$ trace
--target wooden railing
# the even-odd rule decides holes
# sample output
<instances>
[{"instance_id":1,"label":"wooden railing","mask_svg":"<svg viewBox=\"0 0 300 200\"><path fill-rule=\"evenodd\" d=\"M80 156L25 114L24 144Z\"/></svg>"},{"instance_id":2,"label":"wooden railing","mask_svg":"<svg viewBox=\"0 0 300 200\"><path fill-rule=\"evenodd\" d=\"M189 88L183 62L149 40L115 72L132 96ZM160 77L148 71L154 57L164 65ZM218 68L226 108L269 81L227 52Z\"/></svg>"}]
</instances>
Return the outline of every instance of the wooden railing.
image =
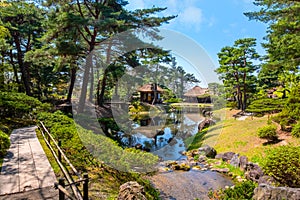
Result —
<instances>
[{"instance_id":1,"label":"wooden railing","mask_svg":"<svg viewBox=\"0 0 300 200\"><path fill-rule=\"evenodd\" d=\"M60 178L58 183L55 183L55 188L59 190L59 200L64 200L66 195L69 199L84 200L88 200L88 183L89 181L88 174L81 175L76 169L67 157L60 147L61 147L61 141L56 141L47 129L43 123L44 122L40 122L41 126L39 126L39 128L44 139L47 145L54 157L61 170L64 175L64 178ZM69 174L71 174L66 166L69 166L73 173L71 173L77 176L78 180L74 181L73 177ZM83 191L82 194L78 187L82 182L83 184ZM67 186L71 187L71 188L73 195L70 194L66 189ZM67 184L65 184L65 180L67 180ZM54 149L55 147L56 151Z\"/></svg>"}]
</instances>

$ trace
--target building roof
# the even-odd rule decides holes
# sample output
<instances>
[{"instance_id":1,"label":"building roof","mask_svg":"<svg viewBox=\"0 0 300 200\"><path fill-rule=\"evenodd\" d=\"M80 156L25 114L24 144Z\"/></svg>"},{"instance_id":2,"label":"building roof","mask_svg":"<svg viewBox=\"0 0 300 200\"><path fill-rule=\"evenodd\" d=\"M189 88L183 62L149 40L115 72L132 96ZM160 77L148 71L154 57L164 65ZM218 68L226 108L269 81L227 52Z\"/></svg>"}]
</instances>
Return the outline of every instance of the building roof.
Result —
<instances>
[{"instance_id":1,"label":"building roof","mask_svg":"<svg viewBox=\"0 0 300 200\"><path fill-rule=\"evenodd\" d=\"M208 88L201 88L200 86L196 86L186 92L184 95L184 96L189 97L197 97L201 95L206 94L208 92Z\"/></svg>"},{"instance_id":2,"label":"building roof","mask_svg":"<svg viewBox=\"0 0 300 200\"><path fill-rule=\"evenodd\" d=\"M153 91L152 88L152 84L146 84L144 85L139 88L138 89L139 92L152 92ZM157 86L157 92L163 92L163 89L161 87Z\"/></svg>"}]
</instances>

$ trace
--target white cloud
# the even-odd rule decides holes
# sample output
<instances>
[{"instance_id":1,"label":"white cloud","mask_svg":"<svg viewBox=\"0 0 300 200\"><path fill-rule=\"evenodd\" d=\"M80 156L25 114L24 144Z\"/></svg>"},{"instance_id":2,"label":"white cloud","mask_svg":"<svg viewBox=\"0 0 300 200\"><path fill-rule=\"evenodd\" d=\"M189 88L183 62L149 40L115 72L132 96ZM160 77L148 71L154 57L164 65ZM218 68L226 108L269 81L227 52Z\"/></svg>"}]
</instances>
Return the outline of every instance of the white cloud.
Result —
<instances>
[{"instance_id":1,"label":"white cloud","mask_svg":"<svg viewBox=\"0 0 300 200\"><path fill-rule=\"evenodd\" d=\"M200 25L203 20L202 10L200 8L194 7L188 7L184 9L182 13L179 14L179 18L180 22L185 23L183 24L196 25Z\"/></svg>"},{"instance_id":2,"label":"white cloud","mask_svg":"<svg viewBox=\"0 0 300 200\"><path fill-rule=\"evenodd\" d=\"M132 9L143 8L150 8L154 5L157 7L168 7L166 8L168 9L161 13L165 16L178 15L174 20L171 20L171 23L165 26L173 27L174 26L178 26L182 28L187 29L193 28L194 30L199 31L202 23L209 23L204 18L202 10L199 4L199 0L163 0L165 1L159 0L128 0L129 3L128 8ZM210 26L214 25L211 21Z\"/></svg>"}]
</instances>

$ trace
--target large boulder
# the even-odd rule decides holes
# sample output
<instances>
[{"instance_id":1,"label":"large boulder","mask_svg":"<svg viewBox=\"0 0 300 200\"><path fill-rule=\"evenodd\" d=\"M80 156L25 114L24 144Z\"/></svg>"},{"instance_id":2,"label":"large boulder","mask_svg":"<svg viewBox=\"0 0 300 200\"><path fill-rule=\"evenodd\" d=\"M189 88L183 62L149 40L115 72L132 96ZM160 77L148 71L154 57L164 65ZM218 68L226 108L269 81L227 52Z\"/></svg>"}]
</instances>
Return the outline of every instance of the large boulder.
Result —
<instances>
[{"instance_id":1,"label":"large boulder","mask_svg":"<svg viewBox=\"0 0 300 200\"><path fill-rule=\"evenodd\" d=\"M222 159L223 155L223 153L220 153L216 155L215 158L216 159Z\"/></svg>"},{"instance_id":2,"label":"large boulder","mask_svg":"<svg viewBox=\"0 0 300 200\"><path fill-rule=\"evenodd\" d=\"M230 162L230 166L231 165L237 168L237 166L238 168L240 164L239 155L240 154L236 154L231 158Z\"/></svg>"},{"instance_id":3,"label":"large boulder","mask_svg":"<svg viewBox=\"0 0 300 200\"><path fill-rule=\"evenodd\" d=\"M252 180L253 181L258 182L262 175L263 176L264 174L261 168L256 164L250 162L246 165L246 169L245 176L248 180Z\"/></svg>"},{"instance_id":4,"label":"large boulder","mask_svg":"<svg viewBox=\"0 0 300 200\"><path fill-rule=\"evenodd\" d=\"M279 200L283 199L290 200L299 200L300 198L300 188L295 188L279 187L275 187L265 184L261 184L254 190L254 194L253 199L256 200Z\"/></svg>"},{"instance_id":5,"label":"large boulder","mask_svg":"<svg viewBox=\"0 0 300 200\"><path fill-rule=\"evenodd\" d=\"M258 184L262 184L275 185L277 184L277 182L273 177L266 175L264 175L260 177L258 181Z\"/></svg>"},{"instance_id":6,"label":"large boulder","mask_svg":"<svg viewBox=\"0 0 300 200\"><path fill-rule=\"evenodd\" d=\"M205 155L207 157L211 158L215 158L216 154L217 154L216 150L212 147L209 146L209 145L205 145L201 147L198 149L199 154L201 155Z\"/></svg>"},{"instance_id":7,"label":"large boulder","mask_svg":"<svg viewBox=\"0 0 300 200\"><path fill-rule=\"evenodd\" d=\"M118 198L118 200L147 200L147 198L145 196L145 194L144 187L140 185L137 182L133 181L129 181L131 182L127 182L120 186Z\"/></svg>"},{"instance_id":8,"label":"large boulder","mask_svg":"<svg viewBox=\"0 0 300 200\"><path fill-rule=\"evenodd\" d=\"M231 160L235 154L234 152L227 152L222 155L222 160L226 162Z\"/></svg>"},{"instance_id":9,"label":"large boulder","mask_svg":"<svg viewBox=\"0 0 300 200\"><path fill-rule=\"evenodd\" d=\"M245 156L240 156L239 161L240 159L240 169L243 171L247 170L246 169L246 167L248 163L248 158Z\"/></svg>"},{"instance_id":10,"label":"large boulder","mask_svg":"<svg viewBox=\"0 0 300 200\"><path fill-rule=\"evenodd\" d=\"M216 122L214 120L210 119L207 119L203 120L203 121L199 123L198 128L198 130L199 132L206 128L208 128L208 127L216 124Z\"/></svg>"}]
</instances>

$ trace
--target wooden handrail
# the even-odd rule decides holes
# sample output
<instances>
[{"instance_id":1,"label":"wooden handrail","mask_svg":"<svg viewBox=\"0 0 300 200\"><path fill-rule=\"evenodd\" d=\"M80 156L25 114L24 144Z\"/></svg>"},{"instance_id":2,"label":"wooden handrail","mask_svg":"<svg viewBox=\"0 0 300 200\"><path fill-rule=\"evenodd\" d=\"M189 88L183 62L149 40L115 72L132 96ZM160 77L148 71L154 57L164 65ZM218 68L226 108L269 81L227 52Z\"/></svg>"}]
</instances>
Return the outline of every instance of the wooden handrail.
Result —
<instances>
[{"instance_id":1,"label":"wooden handrail","mask_svg":"<svg viewBox=\"0 0 300 200\"><path fill-rule=\"evenodd\" d=\"M71 168L73 172L77 175L79 179L82 179L82 176L81 175L72 164L67 157L60 147L52 136L46 128L42 121L40 121L40 123L45 131L51 139L55 145L59 152L60 152L64 159Z\"/></svg>"},{"instance_id":2,"label":"wooden handrail","mask_svg":"<svg viewBox=\"0 0 300 200\"><path fill-rule=\"evenodd\" d=\"M63 173L67 180L77 200L83 200L83 197L80 191L76 186L73 179L69 174L67 170L61 162L55 152L50 143L51 142L47 140L43 130L46 132L48 136L52 141L65 160L69 165L72 169L74 173L78 176L81 181L83 179L76 169L69 160L59 146L52 136L46 128L42 122L40 122L43 128L41 131L43 137L46 143L50 150Z\"/></svg>"}]
</instances>

